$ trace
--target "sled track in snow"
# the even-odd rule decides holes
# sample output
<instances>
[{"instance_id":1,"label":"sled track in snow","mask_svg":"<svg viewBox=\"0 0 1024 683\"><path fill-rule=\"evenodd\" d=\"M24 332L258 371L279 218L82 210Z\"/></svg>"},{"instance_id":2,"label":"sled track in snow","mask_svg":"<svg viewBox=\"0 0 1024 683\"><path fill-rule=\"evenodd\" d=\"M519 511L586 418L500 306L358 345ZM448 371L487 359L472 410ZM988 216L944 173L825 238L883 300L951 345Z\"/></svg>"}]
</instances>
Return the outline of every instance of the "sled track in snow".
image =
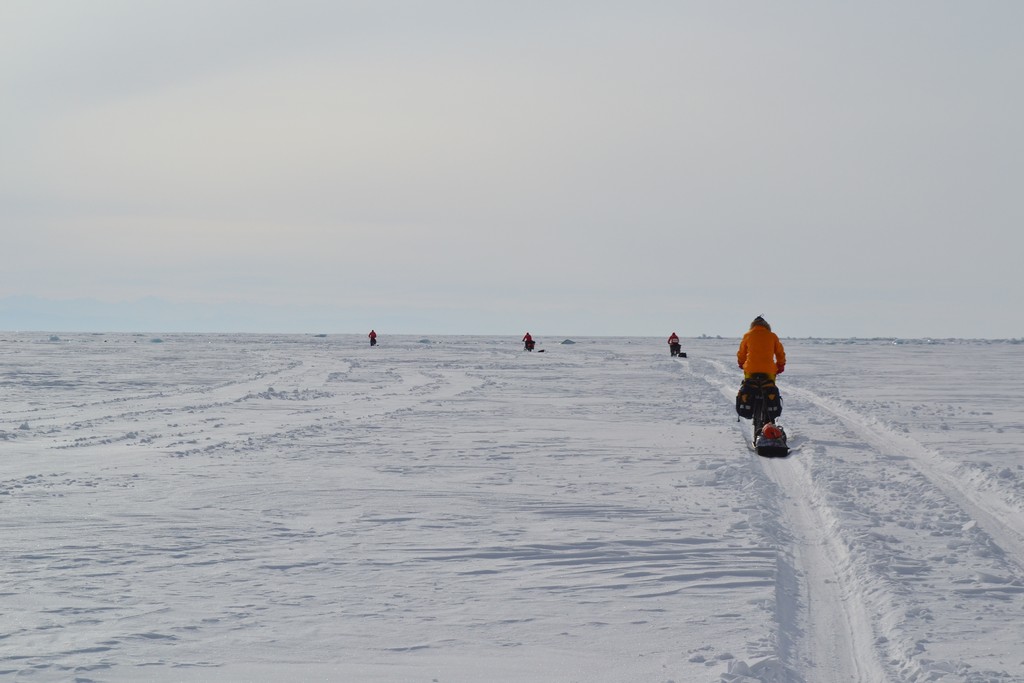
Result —
<instances>
[{"instance_id":1,"label":"sled track in snow","mask_svg":"<svg viewBox=\"0 0 1024 683\"><path fill-rule=\"evenodd\" d=\"M797 603L802 609L798 618L780 611L780 640L791 641L790 657L796 659L791 666L803 673L805 682L844 681L886 681L887 677L872 642L865 634L873 632L872 617L858 596L853 596L853 583L849 579L853 560L843 540L831 532L837 524L829 506L821 498L811 474L803 464L795 460L781 462L765 460L760 462L766 474L779 488L783 497L779 505L792 540L789 548L792 569L796 574ZM781 604L787 596L781 596Z\"/></svg>"},{"instance_id":2,"label":"sled track in snow","mask_svg":"<svg viewBox=\"0 0 1024 683\"><path fill-rule=\"evenodd\" d=\"M791 676L784 683L831 681L878 682L939 680L948 673L960 681L1022 680L1001 669L1003 662L971 644L984 642L985 633L1017 628L1019 597L1024 585L1024 510L998 472L970 466L940 452L872 415L807 388L787 385L782 389L789 402L782 423L796 417L800 426L790 432L795 454L782 462L754 458L775 492L766 500L776 512L781 531L766 530L779 549L777 629L778 656ZM714 359L693 373L718 389L730 404L735 396L735 373ZM740 433L746 438L750 423L743 421ZM973 605L973 596L986 596Z\"/></svg>"},{"instance_id":3,"label":"sled track in snow","mask_svg":"<svg viewBox=\"0 0 1024 683\"><path fill-rule=\"evenodd\" d=\"M932 621L931 610L936 601L976 593L999 597L990 601L1013 603L1024 576L1024 514L1000 495L998 486L985 490L986 481L966 478L967 469L909 436L901 435L875 418L801 387L788 387L788 396L803 404L799 410L812 420L824 418L821 429L828 439L841 432L849 441L816 443L815 453L798 463L810 483L803 497L822 496L814 508L832 516L833 538L825 539L846 549L852 605L848 614L865 613L861 633L876 635L868 645L889 675L852 680L938 680L955 670L960 681L1021 680L995 667L968 676L971 667L956 655L969 653L970 647L948 645L964 638L955 627L945 631L930 624L952 624L957 619L947 610L945 620ZM886 531L880 531L887 521L871 513L869 504L859 500L880 476L917 483L902 487L881 487L889 492L901 491L906 511ZM973 617L996 628L1001 619L1006 624L1015 622L1013 607L1004 612L990 605ZM937 649L945 642L954 658L938 665L928 652L934 638ZM921 534L949 539L939 548L932 544L930 553L921 551ZM972 557L945 555L945 548L973 547ZM930 577L909 590L902 577L926 574ZM947 574L928 566L948 561L961 568ZM984 576L991 567L996 573L993 579L965 582L964 575ZM811 606L807 613L811 627L823 613ZM1000 558L994 563L974 560L988 556ZM808 589L813 597L813 574L808 577ZM889 558L880 563L879 553Z\"/></svg>"},{"instance_id":4,"label":"sled track in snow","mask_svg":"<svg viewBox=\"0 0 1024 683\"><path fill-rule=\"evenodd\" d=\"M889 680L874 644L864 636L877 630L872 626L874 619L861 597L854 594L856 583L850 580L854 560L842 538L833 533L837 520L823 493L807 467L795 456L780 461L757 458L765 475L778 489L778 505L788 539L780 540L779 598L777 608L779 657L791 674L784 683L814 683L839 682L876 683ZM703 379L719 389L732 402L736 389L735 385L719 377L728 374L721 362L709 361L719 376L705 375ZM749 421L742 421L739 428L744 440L749 439Z\"/></svg>"},{"instance_id":5,"label":"sled track in snow","mask_svg":"<svg viewBox=\"0 0 1024 683\"><path fill-rule=\"evenodd\" d=\"M955 463L937 454L912 438L900 435L870 417L866 417L805 389L790 386L787 391L839 419L861 439L879 454L905 457L921 475L977 522L988 535L1008 554L1019 568L1024 570L1024 511L1010 504L992 492L983 491L959 474Z\"/></svg>"}]
</instances>

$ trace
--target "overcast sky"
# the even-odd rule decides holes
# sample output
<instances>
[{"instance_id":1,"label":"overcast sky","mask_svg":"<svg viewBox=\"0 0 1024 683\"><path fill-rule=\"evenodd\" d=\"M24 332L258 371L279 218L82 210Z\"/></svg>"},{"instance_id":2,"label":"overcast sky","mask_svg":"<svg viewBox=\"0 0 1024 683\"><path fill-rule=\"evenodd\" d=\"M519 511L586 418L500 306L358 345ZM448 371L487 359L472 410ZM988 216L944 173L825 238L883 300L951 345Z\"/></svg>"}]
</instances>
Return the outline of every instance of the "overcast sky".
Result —
<instances>
[{"instance_id":1,"label":"overcast sky","mask_svg":"<svg viewBox=\"0 0 1024 683\"><path fill-rule=\"evenodd\" d=\"M1024 4L1018 0L805 2L378 0L1 0L0 5L0 302L8 307L0 329L22 329L14 302L36 308L38 330L61 326L60 306L104 311L77 321L80 329L108 330L342 332L619 335L738 335L762 312L782 336L1023 337L1024 169Z\"/></svg>"}]
</instances>

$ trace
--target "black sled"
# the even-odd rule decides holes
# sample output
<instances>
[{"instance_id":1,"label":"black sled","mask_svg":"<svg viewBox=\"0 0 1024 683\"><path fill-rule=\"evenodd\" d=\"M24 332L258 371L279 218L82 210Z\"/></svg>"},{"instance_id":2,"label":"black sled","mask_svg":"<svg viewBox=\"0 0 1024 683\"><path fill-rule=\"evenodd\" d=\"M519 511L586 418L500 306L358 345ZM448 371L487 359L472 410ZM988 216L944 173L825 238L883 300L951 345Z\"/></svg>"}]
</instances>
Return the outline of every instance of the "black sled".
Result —
<instances>
[{"instance_id":1,"label":"black sled","mask_svg":"<svg viewBox=\"0 0 1024 683\"><path fill-rule=\"evenodd\" d=\"M751 446L759 456L769 458L786 458L790 453L785 432L780 425L775 425L780 433L779 438L769 439L762 435L757 435Z\"/></svg>"},{"instance_id":2,"label":"black sled","mask_svg":"<svg viewBox=\"0 0 1024 683\"><path fill-rule=\"evenodd\" d=\"M755 445L754 449L759 456L767 458L785 458L789 456L790 452L789 446L784 445Z\"/></svg>"}]
</instances>

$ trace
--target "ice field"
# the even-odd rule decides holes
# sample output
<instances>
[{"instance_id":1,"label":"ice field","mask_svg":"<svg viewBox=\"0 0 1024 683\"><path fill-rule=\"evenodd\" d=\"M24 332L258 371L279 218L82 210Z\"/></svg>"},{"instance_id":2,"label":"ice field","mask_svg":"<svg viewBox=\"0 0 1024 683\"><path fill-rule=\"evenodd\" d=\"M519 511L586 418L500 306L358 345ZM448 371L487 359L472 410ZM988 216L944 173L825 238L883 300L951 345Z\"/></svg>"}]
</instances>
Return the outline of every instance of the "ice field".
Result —
<instances>
[{"instance_id":1,"label":"ice field","mask_svg":"<svg viewBox=\"0 0 1024 683\"><path fill-rule=\"evenodd\" d=\"M1024 345L1007 342L785 339L788 368L778 379L793 454L786 460L759 459L743 443L749 422L738 423L732 406L741 373L735 366L736 339L682 339L686 359L671 358L663 339L537 337L540 353L524 353L516 338L382 336L374 349L359 335L167 335L10 333L0 334L0 558L0 676L29 681L309 680L443 683L493 681L986 683L1024 681L1024 396Z\"/></svg>"}]
</instances>

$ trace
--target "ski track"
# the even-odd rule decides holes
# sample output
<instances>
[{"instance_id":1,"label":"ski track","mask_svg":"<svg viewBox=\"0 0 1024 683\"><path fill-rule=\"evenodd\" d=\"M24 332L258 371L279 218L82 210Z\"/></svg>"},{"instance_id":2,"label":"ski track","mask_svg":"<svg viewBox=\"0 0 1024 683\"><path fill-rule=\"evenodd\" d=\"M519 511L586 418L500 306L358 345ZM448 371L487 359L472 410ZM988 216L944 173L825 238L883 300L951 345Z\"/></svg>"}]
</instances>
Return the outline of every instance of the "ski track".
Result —
<instances>
[{"instance_id":1,"label":"ski track","mask_svg":"<svg viewBox=\"0 0 1024 683\"><path fill-rule=\"evenodd\" d=\"M780 619L780 629L798 642L796 670L806 672L800 677L807 681L885 681L885 673L871 642L863 635L873 630L871 620L844 571L850 561L849 551L832 532L837 526L828 508L816 498L814 481L800 461L781 463L766 462L761 463L770 479L777 484L783 498L781 505L786 527L792 537L789 549L793 557L792 566L797 568L802 579L803 590L797 602L805 605L804 620L788 622Z\"/></svg>"},{"instance_id":2,"label":"ski track","mask_svg":"<svg viewBox=\"0 0 1024 683\"><path fill-rule=\"evenodd\" d=\"M872 643L864 640L863 633L873 631L872 617L862 606L846 573L850 560L849 551L835 535L836 524L829 508L817 494L813 478L796 454L798 447L794 442L792 455L783 460L756 458L766 477L774 486L766 488L775 498L767 503L776 512L778 527L769 526L769 533L779 547L777 647L779 659L787 665L784 681L788 683L809 683L886 681L887 677ZM721 378L728 375L722 362L712 361L713 374L702 377L730 400L734 399L738 382ZM750 439L750 421L739 422L743 441Z\"/></svg>"},{"instance_id":3,"label":"ski track","mask_svg":"<svg viewBox=\"0 0 1024 683\"><path fill-rule=\"evenodd\" d=\"M1024 514L1011 489L970 471L877 419L805 388L787 386L780 380L786 402L782 423L797 415L808 427L790 431L795 454L782 461L762 459L760 465L777 492L782 529L773 534L789 561L780 562L779 590L797 594L797 613L779 612L779 658L789 665L788 675L792 681L1018 681L1022 679L1004 671L977 668L956 659L932 659L926 652L931 647L948 651L950 643L932 642L935 609L953 595L991 595L994 604L1009 602L1013 606L988 608L986 618L1019 630L1016 616L1024 589ZM724 362L713 360L704 364L712 371L701 376L732 402L736 392ZM907 517L896 519L890 513L893 505L879 505L887 514L876 514L864 500L874 492L896 492ZM948 536L947 552L929 556L914 555L914 546L922 547L921 534ZM940 579L927 583L932 565L944 563L968 568L943 587ZM920 577L924 598L906 589L908 577ZM749 421L743 421L743 439L749 438Z\"/></svg>"},{"instance_id":4,"label":"ski track","mask_svg":"<svg viewBox=\"0 0 1024 683\"><path fill-rule=\"evenodd\" d=\"M978 520L982 529L991 536L1019 568L1024 571L1024 510L998 493L980 486L976 481L964 476L964 471L958 468L957 463L944 458L908 436L897 434L876 419L860 415L830 399L823 398L806 389L791 388L791 393L828 412L844 423L878 454L892 458L906 458L914 468L973 518Z\"/></svg>"},{"instance_id":5,"label":"ski track","mask_svg":"<svg viewBox=\"0 0 1024 683\"><path fill-rule=\"evenodd\" d=\"M896 623L900 614L905 622L934 621L934 604L917 596L909 596L904 584L894 589L893 575L924 577L931 573L931 564L937 561L979 567L946 587L953 595L973 593L1014 596L1024 591L1024 553L1022 511L995 491L979 489L970 479L957 473L957 465L906 435L897 434L874 417L861 414L803 388L790 387L790 395L840 423L866 450L857 452L862 472L869 462L879 481L907 479L907 486L890 487L905 493L904 508L923 519L933 516L926 524L916 523L928 533L951 537L948 555L925 557L911 552L917 533L880 533L864 527L883 527L893 521L871 514L869 507L850 499L849 478L841 487L831 484L825 491L837 516L831 528L840 528L844 518L859 517L859 536L849 546L850 557L862 563L855 571L863 588L857 598L874 611L874 629L881 654L889 663L894 680L930 680L947 673L963 675L963 680L1014 680L1008 673L996 671L972 672L958 661L932 661L924 654L930 643L928 632ZM826 483L832 474L823 466L819 475ZM960 557L965 549L982 560ZM885 561L880 564L879 548L885 548ZM1001 618L1013 619L1011 608ZM937 591L934 600L946 599Z\"/></svg>"}]
</instances>

